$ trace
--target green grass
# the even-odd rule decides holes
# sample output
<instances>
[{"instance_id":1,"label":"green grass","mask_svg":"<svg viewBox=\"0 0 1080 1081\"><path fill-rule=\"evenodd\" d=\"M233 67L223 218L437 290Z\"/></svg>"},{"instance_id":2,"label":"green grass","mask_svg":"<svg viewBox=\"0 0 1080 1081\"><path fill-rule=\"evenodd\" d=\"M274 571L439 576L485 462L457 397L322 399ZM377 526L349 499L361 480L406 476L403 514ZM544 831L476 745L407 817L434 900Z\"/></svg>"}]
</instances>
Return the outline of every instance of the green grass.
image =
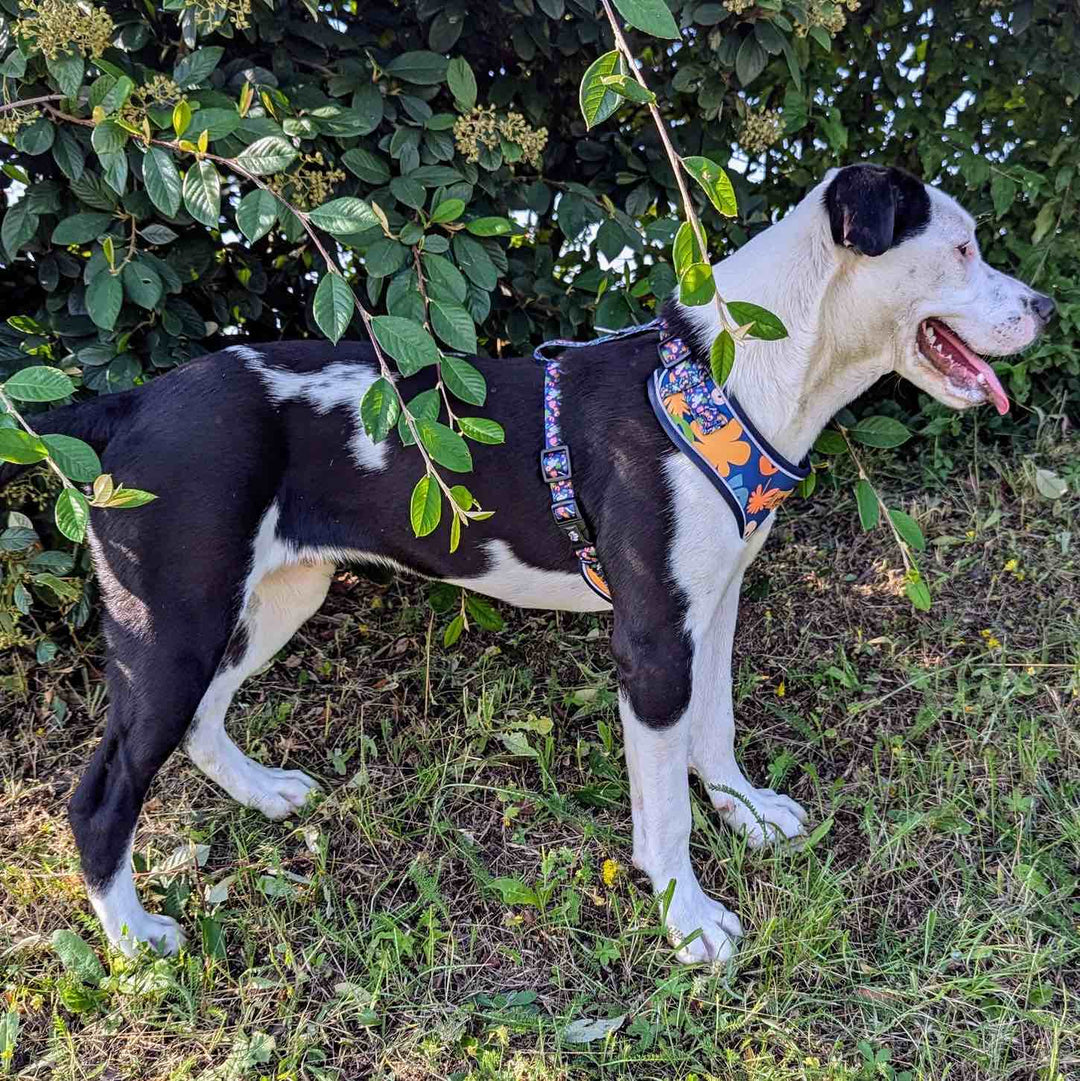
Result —
<instances>
[{"instance_id":1,"label":"green grass","mask_svg":"<svg viewBox=\"0 0 1080 1081\"><path fill-rule=\"evenodd\" d=\"M505 632L471 632L450 652L438 645L447 615L433 616L422 585L340 575L327 606L238 698L229 726L253 757L314 772L327 795L298 821L276 825L234 805L179 755L156 782L137 839L144 899L182 918L193 945L180 959L110 957L82 894L63 804L103 724L100 641L90 640L22 679L14 655L1 663L0 980L3 1007L20 1020L8 1071L25 1078L529 1079L714 1077L747 1079L1030 1078L1061 1081L1080 1074L1080 663L1076 446L1062 443L1009 459L871 456L881 490L920 520L932 544L920 560L936 602L929 616L910 609L886 533L859 534L848 486L785 514L748 583L736 650L739 747L748 776L800 799L818 827L804 847L753 852L715 820L704 792L695 785L693 855L701 882L741 916L748 934L726 971L680 968L658 930L656 903L630 861L630 816L605 618L504 610ZM50 938L60 928L77 933L106 965L81 977L63 963ZM622 1024L589 1044L566 1044L562 1031L578 1020L615 1018ZM1053 504L1034 490L1036 463L1071 479L1071 494Z\"/></svg>"}]
</instances>

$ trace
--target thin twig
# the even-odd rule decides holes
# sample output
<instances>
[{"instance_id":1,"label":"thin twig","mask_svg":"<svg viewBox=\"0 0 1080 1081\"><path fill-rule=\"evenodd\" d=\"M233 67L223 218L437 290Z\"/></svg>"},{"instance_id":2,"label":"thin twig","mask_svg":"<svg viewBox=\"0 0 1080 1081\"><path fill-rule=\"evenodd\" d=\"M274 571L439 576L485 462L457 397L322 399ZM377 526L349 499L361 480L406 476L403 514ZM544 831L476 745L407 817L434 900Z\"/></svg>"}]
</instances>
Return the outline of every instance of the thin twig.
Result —
<instances>
[{"instance_id":1,"label":"thin twig","mask_svg":"<svg viewBox=\"0 0 1080 1081\"><path fill-rule=\"evenodd\" d=\"M709 263L707 249L706 234L694 207L685 179L685 168L669 137L666 126L655 102L650 102L647 106L661 140L677 183L686 217L690 224L700 248L702 261ZM649 88L625 39L609 0L600 0L613 33L617 48L625 59L636 80L643 89L649 92ZM728 321L719 292L714 290L713 300L721 325L727 327Z\"/></svg>"}]
</instances>

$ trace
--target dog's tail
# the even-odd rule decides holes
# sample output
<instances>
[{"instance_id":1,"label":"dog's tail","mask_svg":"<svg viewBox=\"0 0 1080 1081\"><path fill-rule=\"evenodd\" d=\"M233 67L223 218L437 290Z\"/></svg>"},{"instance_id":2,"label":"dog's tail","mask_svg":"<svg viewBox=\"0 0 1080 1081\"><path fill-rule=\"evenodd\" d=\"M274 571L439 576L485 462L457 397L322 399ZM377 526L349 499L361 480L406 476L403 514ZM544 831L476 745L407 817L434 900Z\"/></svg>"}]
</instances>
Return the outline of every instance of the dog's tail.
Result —
<instances>
[{"instance_id":1,"label":"dog's tail","mask_svg":"<svg viewBox=\"0 0 1080 1081\"><path fill-rule=\"evenodd\" d=\"M28 420L35 432L41 435L57 434L74 436L90 444L100 456L120 423L130 412L133 404L129 392L104 395L89 401L63 407L46 412L33 414ZM0 491L21 472L30 466L0 462Z\"/></svg>"}]
</instances>

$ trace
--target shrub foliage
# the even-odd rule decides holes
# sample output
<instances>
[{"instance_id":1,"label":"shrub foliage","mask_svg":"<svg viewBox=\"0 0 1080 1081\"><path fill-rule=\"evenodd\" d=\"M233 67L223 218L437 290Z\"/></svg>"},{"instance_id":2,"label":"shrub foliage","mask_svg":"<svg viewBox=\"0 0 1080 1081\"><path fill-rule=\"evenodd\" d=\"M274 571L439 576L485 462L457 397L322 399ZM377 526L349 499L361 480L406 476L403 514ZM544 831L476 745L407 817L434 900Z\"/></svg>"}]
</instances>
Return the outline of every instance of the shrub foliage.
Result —
<instances>
[{"instance_id":1,"label":"shrub foliage","mask_svg":"<svg viewBox=\"0 0 1080 1081\"><path fill-rule=\"evenodd\" d=\"M230 341L373 334L391 372L439 362L443 391L400 404L389 381L364 400L368 430L419 442L412 524L427 532L445 496L457 524L480 512L466 489L441 476L469 466L468 440L499 442L498 425L459 415L484 402L483 379L459 354L521 355L541 338L576 337L646 319L676 285L671 249L678 225L678 192L644 99L613 58L593 101L579 101L581 77L614 49L608 24L594 0L273 0L166 0L163 6L66 0L0 0L0 65L6 104L0 112L5 207L0 225L0 271L9 318L0 327L0 384L28 368L60 369L70 382L54 398L119 392ZM693 193L714 257L740 244L793 202L831 165L860 158L898 163L946 186L979 216L985 256L1058 296L1061 332L1000 368L1015 399L1052 409L1080 389L1077 201L1080 10L1069 0L1028 0L1005 6L973 0L930 9L893 0L868 5L776 0L619 0L628 35L681 154L728 164L739 213L726 217L700 187ZM0 595L0 641L26 641L17 623L34 598L86 617L71 557L36 547L32 518L16 515L0 542L7 569ZM962 424L907 392L902 410L927 409L930 433ZM42 503L37 479L13 486L26 511ZM77 484L88 481L85 455L66 473ZM65 511L82 513L77 489L67 488ZM49 395L21 406L29 424ZM0 433L19 426L10 411L0 415ZM115 499L121 478L94 496Z\"/></svg>"}]
</instances>

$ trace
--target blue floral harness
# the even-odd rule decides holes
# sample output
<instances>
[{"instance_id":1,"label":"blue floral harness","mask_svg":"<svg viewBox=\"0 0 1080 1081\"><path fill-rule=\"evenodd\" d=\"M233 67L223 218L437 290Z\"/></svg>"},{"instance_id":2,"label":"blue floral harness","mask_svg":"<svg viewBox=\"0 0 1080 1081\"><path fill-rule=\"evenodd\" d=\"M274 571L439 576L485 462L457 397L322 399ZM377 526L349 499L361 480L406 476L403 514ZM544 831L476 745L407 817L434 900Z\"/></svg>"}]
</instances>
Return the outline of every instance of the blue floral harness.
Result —
<instances>
[{"instance_id":1,"label":"blue floral harness","mask_svg":"<svg viewBox=\"0 0 1080 1081\"><path fill-rule=\"evenodd\" d=\"M561 432L561 369L558 359L549 357L544 350L580 348L654 331L659 332L659 365L647 383L649 399L658 420L674 445L693 461L725 499L743 539L749 538L810 471L808 458L795 466L769 446L743 411L734 395L715 383L708 368L694 360L691 350L661 316L650 323L621 330L587 343L555 339L535 348L534 358L545 365L544 396L544 446L540 455L541 476L550 487L552 516L570 540L584 580L596 594L610 601L611 595L591 533L583 517L574 488L570 452Z\"/></svg>"}]
</instances>

